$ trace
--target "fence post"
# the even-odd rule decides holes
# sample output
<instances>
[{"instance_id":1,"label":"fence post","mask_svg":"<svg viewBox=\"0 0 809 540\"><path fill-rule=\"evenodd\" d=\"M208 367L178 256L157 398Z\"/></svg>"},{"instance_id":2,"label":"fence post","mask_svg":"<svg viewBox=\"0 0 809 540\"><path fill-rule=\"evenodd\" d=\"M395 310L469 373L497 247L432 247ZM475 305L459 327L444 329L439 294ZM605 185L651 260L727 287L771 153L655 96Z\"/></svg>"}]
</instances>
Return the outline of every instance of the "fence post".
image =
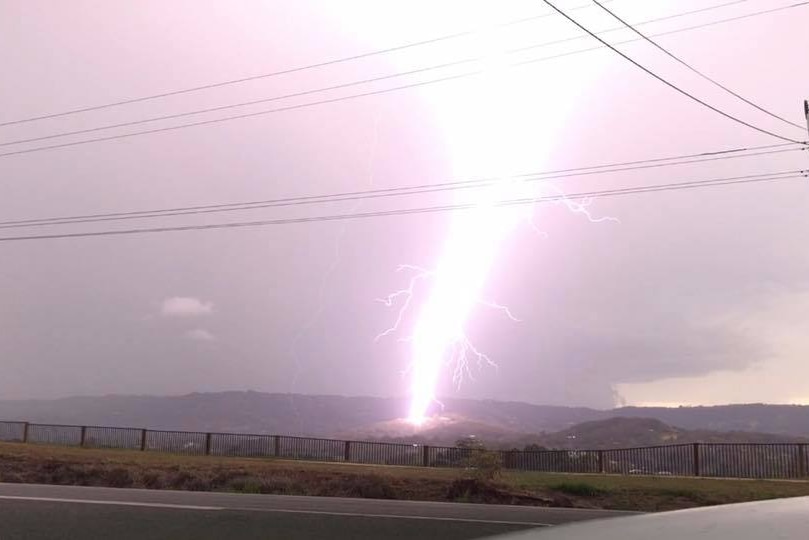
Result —
<instances>
[{"instance_id":1,"label":"fence post","mask_svg":"<svg viewBox=\"0 0 809 540\"><path fill-rule=\"evenodd\" d=\"M518 469L518 461L517 457L518 455L518 451L511 451L508 453L509 467L507 468L514 469Z\"/></svg>"},{"instance_id":2,"label":"fence post","mask_svg":"<svg viewBox=\"0 0 809 540\"><path fill-rule=\"evenodd\" d=\"M84 447L85 445L86 439L86 435L87 427L85 426L81 426L80 441L80 447Z\"/></svg>"},{"instance_id":3,"label":"fence post","mask_svg":"<svg viewBox=\"0 0 809 540\"><path fill-rule=\"evenodd\" d=\"M28 442L29 430L29 424L28 422L24 422L23 431L22 443L26 443Z\"/></svg>"},{"instance_id":4,"label":"fence post","mask_svg":"<svg viewBox=\"0 0 809 540\"><path fill-rule=\"evenodd\" d=\"M205 444L205 455L210 455L211 449L211 444L212 434L210 433L206 433Z\"/></svg>"},{"instance_id":5,"label":"fence post","mask_svg":"<svg viewBox=\"0 0 809 540\"><path fill-rule=\"evenodd\" d=\"M350 461L350 445L351 445L350 441L345 441L344 444L344 459L345 463Z\"/></svg>"},{"instance_id":6,"label":"fence post","mask_svg":"<svg viewBox=\"0 0 809 540\"><path fill-rule=\"evenodd\" d=\"M514 467L515 457L515 450L506 450L500 452L501 460L503 464L503 468L508 469L512 469L516 467Z\"/></svg>"},{"instance_id":7,"label":"fence post","mask_svg":"<svg viewBox=\"0 0 809 540\"><path fill-rule=\"evenodd\" d=\"M145 429L141 429L140 448L141 452L146 450L146 440L147 430Z\"/></svg>"},{"instance_id":8,"label":"fence post","mask_svg":"<svg viewBox=\"0 0 809 540\"><path fill-rule=\"evenodd\" d=\"M798 443L798 476L803 479L806 475L806 443Z\"/></svg>"},{"instance_id":9,"label":"fence post","mask_svg":"<svg viewBox=\"0 0 809 540\"><path fill-rule=\"evenodd\" d=\"M276 435L275 437L274 435L274 456L276 457L280 457L280 436Z\"/></svg>"},{"instance_id":10,"label":"fence post","mask_svg":"<svg viewBox=\"0 0 809 540\"><path fill-rule=\"evenodd\" d=\"M700 443L696 442L693 445L693 476L701 476L700 461L700 454L699 449Z\"/></svg>"},{"instance_id":11,"label":"fence post","mask_svg":"<svg viewBox=\"0 0 809 540\"><path fill-rule=\"evenodd\" d=\"M604 460L604 451L602 450L598 450L597 452L598 470L599 473L605 473Z\"/></svg>"},{"instance_id":12,"label":"fence post","mask_svg":"<svg viewBox=\"0 0 809 540\"><path fill-rule=\"evenodd\" d=\"M422 464L425 468L430 466L430 459L429 452L430 448L429 445L424 445L423 448L423 453Z\"/></svg>"}]
</instances>

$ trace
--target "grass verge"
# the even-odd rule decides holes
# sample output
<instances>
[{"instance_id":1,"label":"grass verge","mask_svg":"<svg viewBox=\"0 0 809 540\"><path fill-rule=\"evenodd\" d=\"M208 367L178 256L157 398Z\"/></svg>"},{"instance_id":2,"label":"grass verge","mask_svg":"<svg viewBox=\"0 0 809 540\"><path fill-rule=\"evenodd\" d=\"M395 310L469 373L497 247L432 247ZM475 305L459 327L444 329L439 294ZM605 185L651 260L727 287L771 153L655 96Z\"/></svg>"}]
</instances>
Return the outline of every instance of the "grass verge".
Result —
<instances>
[{"instance_id":1,"label":"grass verge","mask_svg":"<svg viewBox=\"0 0 809 540\"><path fill-rule=\"evenodd\" d=\"M654 511L775 498L809 495L809 482L679 478L629 477L605 475L569 475L505 471L496 481L484 482L461 470L258 459L188 456L121 450L106 450L0 443L0 482L4 482L215 491L442 501L453 501Z\"/></svg>"}]
</instances>

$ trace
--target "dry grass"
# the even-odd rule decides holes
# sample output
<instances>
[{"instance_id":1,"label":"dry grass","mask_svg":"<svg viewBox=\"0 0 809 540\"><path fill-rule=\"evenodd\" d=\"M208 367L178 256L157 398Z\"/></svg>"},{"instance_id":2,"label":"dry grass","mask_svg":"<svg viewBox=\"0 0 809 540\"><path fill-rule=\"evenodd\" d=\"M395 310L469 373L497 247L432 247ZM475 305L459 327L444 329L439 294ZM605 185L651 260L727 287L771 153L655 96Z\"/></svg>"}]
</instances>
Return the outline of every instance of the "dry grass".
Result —
<instances>
[{"instance_id":1,"label":"dry grass","mask_svg":"<svg viewBox=\"0 0 809 540\"><path fill-rule=\"evenodd\" d=\"M564 475L505 471L495 482L484 482L463 471L450 469L383 466L262 459L203 457L120 450L106 450L0 443L0 482L9 482L241 492L448 501L459 501L562 506L653 511L782 497L809 495L809 482L728 480L681 478L627 477L604 475Z\"/></svg>"}]
</instances>

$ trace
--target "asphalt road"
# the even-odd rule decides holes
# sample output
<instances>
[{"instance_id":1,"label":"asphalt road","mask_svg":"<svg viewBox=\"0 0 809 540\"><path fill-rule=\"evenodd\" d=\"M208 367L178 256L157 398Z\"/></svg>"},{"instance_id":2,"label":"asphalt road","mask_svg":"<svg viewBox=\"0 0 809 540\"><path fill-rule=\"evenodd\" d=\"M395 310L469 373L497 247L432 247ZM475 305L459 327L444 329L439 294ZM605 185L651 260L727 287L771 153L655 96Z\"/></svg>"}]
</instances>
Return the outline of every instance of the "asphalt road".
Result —
<instances>
[{"instance_id":1,"label":"asphalt road","mask_svg":"<svg viewBox=\"0 0 809 540\"><path fill-rule=\"evenodd\" d=\"M167 491L18 484L0 484L0 540L32 539L115 538L119 540L154 538L203 540L227 538L318 539L409 539L414 538L469 539L538 527L628 514L623 512L406 501Z\"/></svg>"}]
</instances>

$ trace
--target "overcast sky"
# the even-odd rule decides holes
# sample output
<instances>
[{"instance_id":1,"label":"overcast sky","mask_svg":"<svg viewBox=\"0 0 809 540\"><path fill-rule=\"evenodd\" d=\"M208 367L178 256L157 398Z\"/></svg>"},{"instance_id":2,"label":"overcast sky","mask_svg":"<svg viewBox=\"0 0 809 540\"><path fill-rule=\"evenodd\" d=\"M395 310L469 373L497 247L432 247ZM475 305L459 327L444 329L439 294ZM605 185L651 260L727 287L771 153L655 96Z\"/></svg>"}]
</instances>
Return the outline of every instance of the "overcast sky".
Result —
<instances>
[{"instance_id":1,"label":"overcast sky","mask_svg":"<svg viewBox=\"0 0 809 540\"><path fill-rule=\"evenodd\" d=\"M375 340L396 318L397 310L375 300L408 285L401 263L432 269L440 257L453 216L445 213L248 228L0 243L0 398L38 398L115 393L162 394L242 389L267 391L390 396L406 395L409 344L404 339L413 317L406 317L401 332ZM503 242L485 285L485 300L509 306L519 323L483 306L472 311L466 335L500 367L482 367L457 390L444 372L440 394L602 407L623 403L708 404L735 402L809 403L809 183L807 179L598 199L588 208L593 214L617 219L595 223L561 205L542 205ZM9 220L203 205L443 182L479 173L468 139L506 141L521 152L527 170L550 170L778 143L685 98L606 49L525 65L527 84L514 92L534 98L517 129L492 134L483 119L500 115L467 98L481 79L473 77L363 98L216 124L0 158L0 217ZM472 10L466 2L277 1L201 2L196 0L94 1L0 0L0 123L271 72L464 31L549 11L541 1L508 0ZM659 37L661 44L748 99L802 126L802 100L809 96L807 6ZM475 39L458 39L307 71L88 113L0 127L3 142L276 96L480 55ZM1 229L0 237L150 226L215 223L368 211L453 203L453 193L425 196L95 224ZM556 181L567 192L704 179L809 168L808 152L794 152ZM620 46L640 62L723 110L779 134L805 141L808 134L773 119L698 78L646 43ZM38 143L51 144L227 116L394 86L462 72L468 65L338 91L187 118ZM793 3L781 0L744 2L640 27L654 34ZM615 0L607 5L633 23L705 7L704 0ZM507 28L510 48L581 34L555 15ZM617 25L594 7L569 12L599 31ZM531 52L521 60L593 47L589 38ZM606 34L614 42L632 38L628 32ZM0 147L3 152L37 146L32 143ZM565 9L588 3L558 0Z\"/></svg>"}]
</instances>

